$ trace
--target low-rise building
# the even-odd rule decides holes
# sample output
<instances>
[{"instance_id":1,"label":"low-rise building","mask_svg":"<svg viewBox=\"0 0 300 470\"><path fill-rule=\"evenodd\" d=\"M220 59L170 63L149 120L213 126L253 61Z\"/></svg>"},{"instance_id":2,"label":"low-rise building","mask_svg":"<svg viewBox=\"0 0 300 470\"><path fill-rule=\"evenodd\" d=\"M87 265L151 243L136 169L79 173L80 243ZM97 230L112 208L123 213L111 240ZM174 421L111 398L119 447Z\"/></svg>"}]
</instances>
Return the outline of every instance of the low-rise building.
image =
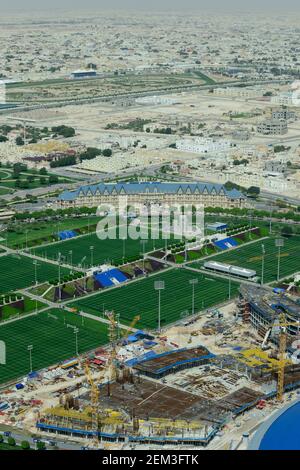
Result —
<instances>
[{"instance_id":1,"label":"low-rise building","mask_svg":"<svg viewBox=\"0 0 300 470\"><path fill-rule=\"evenodd\" d=\"M259 134L268 135L283 135L287 133L288 131L288 125L286 120L279 120L272 119L264 121L257 126L257 131Z\"/></svg>"}]
</instances>

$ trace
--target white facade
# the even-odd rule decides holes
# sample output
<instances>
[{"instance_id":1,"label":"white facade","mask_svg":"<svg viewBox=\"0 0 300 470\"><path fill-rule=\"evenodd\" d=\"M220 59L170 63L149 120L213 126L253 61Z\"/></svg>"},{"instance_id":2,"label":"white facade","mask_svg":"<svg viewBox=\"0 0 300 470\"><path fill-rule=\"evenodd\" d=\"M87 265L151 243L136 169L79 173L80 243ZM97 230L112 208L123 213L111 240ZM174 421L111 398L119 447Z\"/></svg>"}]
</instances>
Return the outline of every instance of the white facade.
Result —
<instances>
[{"instance_id":1,"label":"white facade","mask_svg":"<svg viewBox=\"0 0 300 470\"><path fill-rule=\"evenodd\" d=\"M222 153L228 151L231 147L231 142L224 140L220 140L216 141L212 139L206 138L198 138L193 140L183 139L176 142L176 147L178 150L190 152L203 154L204 153Z\"/></svg>"}]
</instances>

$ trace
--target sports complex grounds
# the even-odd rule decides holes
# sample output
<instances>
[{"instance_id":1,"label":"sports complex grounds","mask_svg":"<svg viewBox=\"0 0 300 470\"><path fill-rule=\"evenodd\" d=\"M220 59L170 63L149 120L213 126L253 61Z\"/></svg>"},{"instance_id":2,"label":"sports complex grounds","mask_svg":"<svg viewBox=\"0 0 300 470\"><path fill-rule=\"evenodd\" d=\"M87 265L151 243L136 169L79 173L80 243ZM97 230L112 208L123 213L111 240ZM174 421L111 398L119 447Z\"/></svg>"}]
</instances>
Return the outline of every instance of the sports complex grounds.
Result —
<instances>
[{"instance_id":1,"label":"sports complex grounds","mask_svg":"<svg viewBox=\"0 0 300 470\"><path fill-rule=\"evenodd\" d=\"M155 230L155 238L151 238L150 229L148 233L149 237L142 242L140 238L136 240L129 238L120 239L118 230L116 234L117 238L114 239L114 230L107 231L110 237L101 241L95 232L90 234L76 237L48 245L42 246L32 250L32 253L45 259L57 260L60 253L64 260L76 266L80 265L87 267L93 265L99 265L105 263L111 263L122 262L123 259L129 259L143 254L144 253L155 251L156 249L165 247L166 241L162 236L161 232Z\"/></svg>"},{"instance_id":2,"label":"sports complex grounds","mask_svg":"<svg viewBox=\"0 0 300 470\"><path fill-rule=\"evenodd\" d=\"M165 272L143 279L135 281L125 286L90 296L74 302L72 306L97 316L103 315L103 310L114 310L120 317L120 323L130 323L135 316L141 316L137 327L152 329L157 329L158 313L158 293L155 289L155 281L164 281L165 287L161 294L161 327L193 314L193 303L192 286L189 281L196 278L198 282L195 286L195 312L199 311L224 302L228 300L230 296L234 297L238 290L238 283L229 283L228 280L190 271L183 268L174 268Z\"/></svg>"},{"instance_id":3,"label":"sports complex grounds","mask_svg":"<svg viewBox=\"0 0 300 470\"><path fill-rule=\"evenodd\" d=\"M256 271L258 276L261 277L263 268L264 274L263 279L266 284L277 280L278 266L279 251L276 245L276 238L272 237L241 246L227 252L221 253L209 258L216 261L238 266ZM280 250L280 278L286 277L300 271L300 236L294 236L284 239L284 245ZM191 263L191 266L198 268L203 266L203 261Z\"/></svg>"},{"instance_id":4,"label":"sports complex grounds","mask_svg":"<svg viewBox=\"0 0 300 470\"><path fill-rule=\"evenodd\" d=\"M28 346L32 346L33 368L37 370L50 366L108 343L107 323L104 312L114 310L121 325L129 325L135 316L141 316L135 327L151 331L157 328L159 300L154 281L164 281L164 289L161 293L161 327L183 320L196 313L232 300L237 296L241 280L216 275L203 269L204 259L179 265L174 264L165 265L163 270L153 274L140 276L125 283L85 295L77 299L62 300L56 308L44 298L40 297L37 311L9 321L0 321L0 336L7 344L7 364L0 370L0 384L17 379L30 371ZM67 275L79 265L84 269L108 263L114 264L118 261L122 270L122 261L129 262L131 257L142 258L144 253L150 253L164 248L167 243L160 234L157 240L147 239L143 244L140 239L113 239L99 240L96 233L92 233L22 251L11 250L6 254L2 253L0 257L0 294L11 292L30 294L30 288L36 284L43 284L58 278L58 274ZM222 262L255 270L260 278L264 262L264 283L271 283L277 280L278 258L278 248L273 237L267 237L208 257ZM280 277L284 278L300 271L300 235L286 237L280 255ZM96 320L78 315L81 311L86 314L94 316ZM63 266L57 261L61 253ZM66 306L77 310L72 312L66 310ZM78 334L74 333L74 328L78 328Z\"/></svg>"}]
</instances>

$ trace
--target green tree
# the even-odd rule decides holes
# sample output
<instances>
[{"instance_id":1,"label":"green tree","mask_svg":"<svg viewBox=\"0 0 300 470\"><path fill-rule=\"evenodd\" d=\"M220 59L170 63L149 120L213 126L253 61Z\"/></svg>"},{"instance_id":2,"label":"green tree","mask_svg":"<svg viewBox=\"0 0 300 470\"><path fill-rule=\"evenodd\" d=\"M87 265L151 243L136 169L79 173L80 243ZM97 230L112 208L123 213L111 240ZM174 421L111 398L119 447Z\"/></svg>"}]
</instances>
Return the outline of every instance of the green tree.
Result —
<instances>
[{"instance_id":1,"label":"green tree","mask_svg":"<svg viewBox=\"0 0 300 470\"><path fill-rule=\"evenodd\" d=\"M28 183L32 183L35 179L36 178L32 175L28 175L27 178Z\"/></svg>"},{"instance_id":2,"label":"green tree","mask_svg":"<svg viewBox=\"0 0 300 470\"><path fill-rule=\"evenodd\" d=\"M291 237L293 234L293 230L292 226L288 225L286 226L284 226L281 231L281 235L285 237Z\"/></svg>"},{"instance_id":3,"label":"green tree","mask_svg":"<svg viewBox=\"0 0 300 470\"><path fill-rule=\"evenodd\" d=\"M16 444L16 442L14 438L13 437L9 437L7 441L8 445L11 446L15 446Z\"/></svg>"},{"instance_id":4,"label":"green tree","mask_svg":"<svg viewBox=\"0 0 300 470\"><path fill-rule=\"evenodd\" d=\"M23 141L22 137L18 136L15 141L17 146L23 146L24 144L24 139Z\"/></svg>"},{"instance_id":5,"label":"green tree","mask_svg":"<svg viewBox=\"0 0 300 470\"><path fill-rule=\"evenodd\" d=\"M255 197L259 196L260 192L260 188L255 186L252 186L248 188L247 192L249 196Z\"/></svg>"},{"instance_id":6,"label":"green tree","mask_svg":"<svg viewBox=\"0 0 300 470\"><path fill-rule=\"evenodd\" d=\"M54 175L50 175L49 180L49 184L55 184L59 182L59 180L58 176Z\"/></svg>"},{"instance_id":7,"label":"green tree","mask_svg":"<svg viewBox=\"0 0 300 470\"><path fill-rule=\"evenodd\" d=\"M30 445L28 441L22 441L21 444L21 446L23 450L28 450L30 449Z\"/></svg>"},{"instance_id":8,"label":"green tree","mask_svg":"<svg viewBox=\"0 0 300 470\"><path fill-rule=\"evenodd\" d=\"M112 150L110 149L104 149L103 152L103 156L107 157L111 157L112 155Z\"/></svg>"},{"instance_id":9,"label":"green tree","mask_svg":"<svg viewBox=\"0 0 300 470\"><path fill-rule=\"evenodd\" d=\"M37 443L37 450L45 450L46 448L45 443L41 441L40 441L38 442Z\"/></svg>"}]
</instances>

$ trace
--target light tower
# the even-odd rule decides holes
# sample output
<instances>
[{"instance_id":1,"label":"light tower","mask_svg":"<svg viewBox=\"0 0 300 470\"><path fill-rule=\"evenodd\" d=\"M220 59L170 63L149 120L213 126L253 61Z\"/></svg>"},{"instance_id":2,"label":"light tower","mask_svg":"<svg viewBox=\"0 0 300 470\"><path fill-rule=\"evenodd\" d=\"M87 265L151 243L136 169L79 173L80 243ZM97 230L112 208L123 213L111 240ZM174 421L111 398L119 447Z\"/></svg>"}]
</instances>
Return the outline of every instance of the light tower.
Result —
<instances>
[{"instance_id":1,"label":"light tower","mask_svg":"<svg viewBox=\"0 0 300 470\"><path fill-rule=\"evenodd\" d=\"M154 287L157 292L158 290L158 331L162 330L161 329L161 291L165 289L165 282L163 281L155 281L154 283Z\"/></svg>"},{"instance_id":2,"label":"light tower","mask_svg":"<svg viewBox=\"0 0 300 470\"><path fill-rule=\"evenodd\" d=\"M277 274L277 281L279 281L280 277L280 265L281 247L285 246L284 245L284 240L281 238L279 238L275 240L275 245L278 249L278 257Z\"/></svg>"},{"instance_id":3,"label":"light tower","mask_svg":"<svg viewBox=\"0 0 300 470\"><path fill-rule=\"evenodd\" d=\"M192 315L194 315L195 311L195 287L198 283L198 278L194 278L189 280L189 284L192 285Z\"/></svg>"}]
</instances>

